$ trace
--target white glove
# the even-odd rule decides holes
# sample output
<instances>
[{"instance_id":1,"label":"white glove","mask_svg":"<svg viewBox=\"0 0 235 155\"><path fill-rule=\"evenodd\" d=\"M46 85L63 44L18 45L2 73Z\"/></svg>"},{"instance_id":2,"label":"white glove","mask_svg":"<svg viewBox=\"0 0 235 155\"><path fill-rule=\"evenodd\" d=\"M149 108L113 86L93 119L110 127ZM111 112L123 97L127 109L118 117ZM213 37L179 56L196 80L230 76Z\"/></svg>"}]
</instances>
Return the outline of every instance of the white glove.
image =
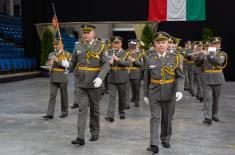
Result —
<instances>
[{"instance_id":1,"label":"white glove","mask_svg":"<svg viewBox=\"0 0 235 155\"><path fill-rule=\"evenodd\" d=\"M95 89L96 88L100 87L102 83L102 79L98 77L93 81L94 85Z\"/></svg>"},{"instance_id":2,"label":"white glove","mask_svg":"<svg viewBox=\"0 0 235 155\"><path fill-rule=\"evenodd\" d=\"M176 92L176 101L178 101L182 99L183 95L181 92Z\"/></svg>"},{"instance_id":3,"label":"white glove","mask_svg":"<svg viewBox=\"0 0 235 155\"><path fill-rule=\"evenodd\" d=\"M62 65L63 67L68 68L69 66L69 62L66 60L62 60Z\"/></svg>"},{"instance_id":4,"label":"white glove","mask_svg":"<svg viewBox=\"0 0 235 155\"><path fill-rule=\"evenodd\" d=\"M149 98L148 97L144 97L144 102L147 104L149 104Z\"/></svg>"}]
</instances>

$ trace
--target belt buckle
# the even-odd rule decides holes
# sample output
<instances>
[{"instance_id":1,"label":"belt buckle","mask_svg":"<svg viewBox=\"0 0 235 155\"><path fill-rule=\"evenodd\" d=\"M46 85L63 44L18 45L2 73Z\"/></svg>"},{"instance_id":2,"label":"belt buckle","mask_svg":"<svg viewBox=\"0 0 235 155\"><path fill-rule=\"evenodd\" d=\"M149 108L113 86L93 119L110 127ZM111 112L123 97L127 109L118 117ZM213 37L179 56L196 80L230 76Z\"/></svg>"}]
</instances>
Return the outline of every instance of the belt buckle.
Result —
<instances>
[{"instance_id":1,"label":"belt buckle","mask_svg":"<svg viewBox=\"0 0 235 155\"><path fill-rule=\"evenodd\" d=\"M160 82L161 86L162 85L164 84L164 80L161 79Z\"/></svg>"}]
</instances>

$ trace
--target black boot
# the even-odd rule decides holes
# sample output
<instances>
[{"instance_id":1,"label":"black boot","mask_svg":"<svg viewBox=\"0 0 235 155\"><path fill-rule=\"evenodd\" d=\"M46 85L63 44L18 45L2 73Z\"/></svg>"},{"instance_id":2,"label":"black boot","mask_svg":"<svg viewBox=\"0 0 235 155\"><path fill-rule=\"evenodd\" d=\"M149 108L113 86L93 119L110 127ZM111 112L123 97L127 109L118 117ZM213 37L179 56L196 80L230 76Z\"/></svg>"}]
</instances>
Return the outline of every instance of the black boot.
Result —
<instances>
[{"instance_id":1,"label":"black boot","mask_svg":"<svg viewBox=\"0 0 235 155\"><path fill-rule=\"evenodd\" d=\"M76 144L81 145L79 146L85 145L85 140L83 139L81 139L77 137L76 140L72 140L71 143L75 145Z\"/></svg>"},{"instance_id":2,"label":"black boot","mask_svg":"<svg viewBox=\"0 0 235 155\"><path fill-rule=\"evenodd\" d=\"M53 116L49 115L46 115L42 117L46 120L53 119Z\"/></svg>"},{"instance_id":3,"label":"black boot","mask_svg":"<svg viewBox=\"0 0 235 155\"><path fill-rule=\"evenodd\" d=\"M68 114L66 113L62 113L60 116L60 118L64 118L68 116Z\"/></svg>"},{"instance_id":4,"label":"black boot","mask_svg":"<svg viewBox=\"0 0 235 155\"><path fill-rule=\"evenodd\" d=\"M206 119L202 122L205 124L210 125L212 124L212 120L207 118L205 118Z\"/></svg>"},{"instance_id":5,"label":"black boot","mask_svg":"<svg viewBox=\"0 0 235 155\"><path fill-rule=\"evenodd\" d=\"M199 98L200 103L201 102L205 101L204 100L203 97Z\"/></svg>"},{"instance_id":6,"label":"black boot","mask_svg":"<svg viewBox=\"0 0 235 155\"><path fill-rule=\"evenodd\" d=\"M109 122L114 122L114 118L109 117L105 117L105 120Z\"/></svg>"},{"instance_id":7,"label":"black boot","mask_svg":"<svg viewBox=\"0 0 235 155\"><path fill-rule=\"evenodd\" d=\"M97 141L99 136L97 135L92 135L90 139L90 141Z\"/></svg>"},{"instance_id":8,"label":"black boot","mask_svg":"<svg viewBox=\"0 0 235 155\"><path fill-rule=\"evenodd\" d=\"M170 148L170 143L168 142L164 142L163 140L162 145L164 148Z\"/></svg>"},{"instance_id":9,"label":"black boot","mask_svg":"<svg viewBox=\"0 0 235 155\"><path fill-rule=\"evenodd\" d=\"M120 116L120 119L123 120L125 119L125 116Z\"/></svg>"},{"instance_id":10,"label":"black boot","mask_svg":"<svg viewBox=\"0 0 235 155\"><path fill-rule=\"evenodd\" d=\"M158 146L153 145L149 145L151 146L147 147L147 151L151 151L153 153L158 153L159 151L159 150Z\"/></svg>"},{"instance_id":11,"label":"black boot","mask_svg":"<svg viewBox=\"0 0 235 155\"><path fill-rule=\"evenodd\" d=\"M214 116L212 118L213 121L218 122L220 121L218 117Z\"/></svg>"}]
</instances>

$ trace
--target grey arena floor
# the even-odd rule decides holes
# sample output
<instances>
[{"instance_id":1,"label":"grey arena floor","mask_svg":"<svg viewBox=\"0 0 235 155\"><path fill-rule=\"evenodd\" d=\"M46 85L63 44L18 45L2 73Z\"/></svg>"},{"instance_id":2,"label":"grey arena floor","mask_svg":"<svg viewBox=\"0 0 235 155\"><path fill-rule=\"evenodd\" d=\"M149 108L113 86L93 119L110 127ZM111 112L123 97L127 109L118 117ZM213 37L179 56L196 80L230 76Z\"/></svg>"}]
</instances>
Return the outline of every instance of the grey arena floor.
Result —
<instances>
[{"instance_id":1,"label":"grey arena floor","mask_svg":"<svg viewBox=\"0 0 235 155\"><path fill-rule=\"evenodd\" d=\"M111 123L105 122L104 118L106 114L108 103L108 94L104 95L100 102L100 113L101 133L98 141L94 142L89 141L90 135L88 126L86 132L86 146L78 147L71 144L70 141L76 138L77 131L76 127L77 117L77 109L73 110L69 109L69 116L63 119L59 118L60 112L60 96L57 97L56 112L53 120L46 121L41 118L47 110L49 95L49 78L36 78L34 79L0 84L0 155L93 155L152 155L145 150L149 143L149 116L150 118L149 106L142 102L139 108L134 107L131 103L131 109L126 111L126 120L120 120L116 112L115 122ZM203 117L203 104L190 96L188 92L184 92L184 96L183 100L177 103L175 115L173 122L173 133L170 149L166 149L159 145L160 150L159 154L164 155L235 155L235 83L227 82L224 86L224 91L221 99L220 110L220 116L221 122L215 123L211 126L207 126L202 123ZM69 104L72 105L74 88L73 83L73 75L70 75L69 92Z\"/></svg>"}]
</instances>

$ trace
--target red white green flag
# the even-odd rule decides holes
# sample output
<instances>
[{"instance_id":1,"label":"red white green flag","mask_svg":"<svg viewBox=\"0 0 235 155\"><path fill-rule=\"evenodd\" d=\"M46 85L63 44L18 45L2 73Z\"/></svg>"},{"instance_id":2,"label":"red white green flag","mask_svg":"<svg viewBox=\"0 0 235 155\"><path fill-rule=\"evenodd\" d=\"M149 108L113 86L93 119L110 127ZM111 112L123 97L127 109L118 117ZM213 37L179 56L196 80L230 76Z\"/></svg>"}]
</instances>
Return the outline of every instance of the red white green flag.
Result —
<instances>
[{"instance_id":1,"label":"red white green flag","mask_svg":"<svg viewBox=\"0 0 235 155\"><path fill-rule=\"evenodd\" d=\"M149 8L148 21L194 21L205 20L206 18L206 0L149 0Z\"/></svg>"}]
</instances>

